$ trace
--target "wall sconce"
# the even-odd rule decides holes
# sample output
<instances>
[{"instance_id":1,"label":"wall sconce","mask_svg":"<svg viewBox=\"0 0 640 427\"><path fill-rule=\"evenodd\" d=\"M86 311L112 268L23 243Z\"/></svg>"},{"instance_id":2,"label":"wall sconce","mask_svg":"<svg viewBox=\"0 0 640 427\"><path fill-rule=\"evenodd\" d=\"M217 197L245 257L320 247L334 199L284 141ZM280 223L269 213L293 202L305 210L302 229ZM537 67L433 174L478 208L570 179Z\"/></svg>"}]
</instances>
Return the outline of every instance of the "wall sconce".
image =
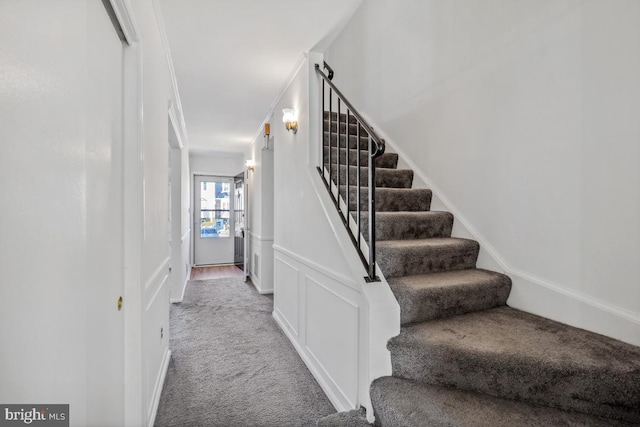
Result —
<instances>
[{"instance_id":1,"label":"wall sconce","mask_svg":"<svg viewBox=\"0 0 640 427\"><path fill-rule=\"evenodd\" d=\"M269 149L270 128L270 124L269 123L265 123L264 126L264 148Z\"/></svg>"},{"instance_id":2,"label":"wall sconce","mask_svg":"<svg viewBox=\"0 0 640 427\"><path fill-rule=\"evenodd\" d=\"M255 168L255 161L250 159L248 161L247 159L245 165L248 170L253 172Z\"/></svg>"},{"instance_id":3,"label":"wall sconce","mask_svg":"<svg viewBox=\"0 0 640 427\"><path fill-rule=\"evenodd\" d=\"M293 132L296 135L298 127L297 117L297 113L294 109L286 108L282 110L283 114L283 123L285 123L286 129Z\"/></svg>"}]
</instances>

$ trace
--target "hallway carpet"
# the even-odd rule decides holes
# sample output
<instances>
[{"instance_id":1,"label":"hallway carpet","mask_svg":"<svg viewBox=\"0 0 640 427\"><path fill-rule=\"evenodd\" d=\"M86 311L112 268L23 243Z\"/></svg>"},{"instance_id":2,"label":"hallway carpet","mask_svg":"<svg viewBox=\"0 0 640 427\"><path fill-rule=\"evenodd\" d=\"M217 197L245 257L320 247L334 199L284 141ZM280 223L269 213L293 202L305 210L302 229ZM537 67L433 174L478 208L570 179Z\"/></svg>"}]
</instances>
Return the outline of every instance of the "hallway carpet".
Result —
<instances>
[{"instance_id":1,"label":"hallway carpet","mask_svg":"<svg viewBox=\"0 0 640 427\"><path fill-rule=\"evenodd\" d=\"M155 423L155 427L182 426L266 426L272 427L315 426L316 420L334 412L335 410L290 343L272 319L273 297L258 294L252 285L236 278L189 281L183 303L171 306L171 346L172 356Z\"/></svg>"}]
</instances>

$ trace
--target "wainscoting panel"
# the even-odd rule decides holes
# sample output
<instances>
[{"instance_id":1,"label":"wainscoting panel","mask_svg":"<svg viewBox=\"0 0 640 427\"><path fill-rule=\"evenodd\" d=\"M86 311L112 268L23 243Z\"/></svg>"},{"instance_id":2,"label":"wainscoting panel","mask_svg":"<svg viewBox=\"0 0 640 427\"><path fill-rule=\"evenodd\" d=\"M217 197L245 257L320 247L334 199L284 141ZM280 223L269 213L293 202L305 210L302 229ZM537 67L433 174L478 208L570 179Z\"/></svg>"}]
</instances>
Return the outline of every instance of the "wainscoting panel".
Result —
<instances>
[{"instance_id":1,"label":"wainscoting panel","mask_svg":"<svg viewBox=\"0 0 640 427\"><path fill-rule=\"evenodd\" d=\"M260 294L266 294L273 293L273 278L274 272L273 268L274 264L273 253L273 238L260 236L250 231L250 241L249 258L250 262L249 271L252 282Z\"/></svg>"},{"instance_id":2,"label":"wainscoting panel","mask_svg":"<svg viewBox=\"0 0 640 427\"><path fill-rule=\"evenodd\" d=\"M338 388L352 407L358 403L354 400L357 395L358 375L359 310L358 306L349 301L343 296L330 290L325 286L306 276L305 326L306 347L309 352L325 372L331 373Z\"/></svg>"},{"instance_id":3,"label":"wainscoting panel","mask_svg":"<svg viewBox=\"0 0 640 427\"><path fill-rule=\"evenodd\" d=\"M252 282L257 289L260 290L261 278L260 264L261 252L261 242L258 236L251 232L249 234L250 238L249 245L249 266L248 264L249 274Z\"/></svg>"},{"instance_id":4,"label":"wainscoting panel","mask_svg":"<svg viewBox=\"0 0 640 427\"><path fill-rule=\"evenodd\" d=\"M299 273L298 269L282 259L276 259L275 264L276 288L274 299L274 311L278 311L281 317L290 329L294 336L298 337L299 325Z\"/></svg>"},{"instance_id":5,"label":"wainscoting panel","mask_svg":"<svg viewBox=\"0 0 640 427\"><path fill-rule=\"evenodd\" d=\"M351 279L337 275L330 270L278 246L274 246L275 266L274 318L296 349L305 363L338 411L354 409L359 406L359 365L361 338L362 295L356 290Z\"/></svg>"},{"instance_id":6,"label":"wainscoting panel","mask_svg":"<svg viewBox=\"0 0 640 427\"><path fill-rule=\"evenodd\" d=\"M148 420L154 420L157 409L170 355L169 348L169 318L168 309L170 294L170 287L168 271L169 259L167 257L158 267L152 276L146 281L144 297L143 327L144 345L143 354L145 355L144 362L146 399L145 404L146 416Z\"/></svg>"}]
</instances>

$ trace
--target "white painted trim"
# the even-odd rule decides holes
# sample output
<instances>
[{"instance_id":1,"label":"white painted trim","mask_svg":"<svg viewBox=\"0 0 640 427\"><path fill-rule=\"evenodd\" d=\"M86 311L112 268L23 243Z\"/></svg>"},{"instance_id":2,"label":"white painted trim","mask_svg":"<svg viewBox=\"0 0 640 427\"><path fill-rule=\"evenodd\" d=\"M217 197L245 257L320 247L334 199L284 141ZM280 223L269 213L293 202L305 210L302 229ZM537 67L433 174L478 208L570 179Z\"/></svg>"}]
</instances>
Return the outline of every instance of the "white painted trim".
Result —
<instances>
[{"instance_id":1,"label":"white painted trim","mask_svg":"<svg viewBox=\"0 0 640 427\"><path fill-rule=\"evenodd\" d=\"M254 273L252 269L249 275L252 283L258 292L261 293L260 288L260 280Z\"/></svg>"},{"instance_id":2,"label":"white painted trim","mask_svg":"<svg viewBox=\"0 0 640 427\"><path fill-rule=\"evenodd\" d=\"M167 348L162 362L160 371L159 371L154 390L148 413L149 427L153 427L155 423L155 419L157 415L161 394L168 370L169 364L171 357L171 351Z\"/></svg>"},{"instance_id":3,"label":"white painted trim","mask_svg":"<svg viewBox=\"0 0 640 427\"><path fill-rule=\"evenodd\" d=\"M172 102L169 103L168 114L169 122L171 126L176 137L177 143L175 147L171 145L171 138L169 138L169 144L171 148L178 149L183 149L184 145L182 139L181 132L179 132L179 127L178 123L177 114L175 110Z\"/></svg>"},{"instance_id":4,"label":"white painted trim","mask_svg":"<svg viewBox=\"0 0 640 427\"><path fill-rule=\"evenodd\" d=\"M182 236L181 239L181 243L183 243L190 235L191 231L190 227Z\"/></svg>"},{"instance_id":5,"label":"white painted trim","mask_svg":"<svg viewBox=\"0 0 640 427\"><path fill-rule=\"evenodd\" d=\"M122 30L128 45L131 45L139 41L139 35L138 27L135 23L133 16L130 11L131 9L128 0L109 0Z\"/></svg>"},{"instance_id":6,"label":"white painted trim","mask_svg":"<svg viewBox=\"0 0 640 427\"><path fill-rule=\"evenodd\" d=\"M359 292L361 289L359 284L352 278L337 273L325 267L318 264L310 259L297 254L279 245L275 244L273 246L274 251L281 253L322 274L333 279L334 280Z\"/></svg>"},{"instance_id":7,"label":"white painted trim","mask_svg":"<svg viewBox=\"0 0 640 427\"><path fill-rule=\"evenodd\" d=\"M183 137L188 140L185 121L176 77L169 44L168 41L161 8L156 4L158 0L152 0L152 4L154 11L158 28L167 62L168 70L174 97L176 103L175 108L176 121L179 121L180 137Z\"/></svg>"},{"instance_id":8,"label":"white painted trim","mask_svg":"<svg viewBox=\"0 0 640 427\"><path fill-rule=\"evenodd\" d=\"M169 274L166 274L162 279L160 283L156 288L151 298L148 298L148 301L144 310L148 312L156 300L159 294L163 287L167 285L169 278Z\"/></svg>"},{"instance_id":9,"label":"white painted trim","mask_svg":"<svg viewBox=\"0 0 640 427\"><path fill-rule=\"evenodd\" d=\"M600 316L608 319L609 326L590 325L588 329L635 345L640 345L640 334L638 330L640 323L640 314L632 312L616 305L539 277L516 267L507 262L502 256L426 175L366 113L361 114L393 151L413 170L415 175L419 177L454 216L456 221L480 244L481 250L485 251L503 270L506 275L520 278L527 282L527 286L533 286L546 289L556 294L558 298L573 300L573 304L569 301L566 302L578 307L582 305L582 309L574 310L565 310L560 315L543 311L549 303L540 297L542 290L537 291L523 288L513 290L526 294L528 298L521 298L515 301L510 297L508 302L510 306L547 317L553 316L554 320L574 326L585 328L584 319L572 317L570 313L582 312L595 310L602 312Z\"/></svg>"},{"instance_id":10,"label":"white painted trim","mask_svg":"<svg viewBox=\"0 0 640 427\"><path fill-rule=\"evenodd\" d=\"M360 306L351 301L318 281L305 274L305 299L308 294L309 282L313 283L335 297L337 299L345 303L353 308L355 312L356 321L355 330L355 335L351 339L358 344L360 331ZM322 363L308 345L307 336L308 338L308 323L305 318L304 324L305 328L304 336L305 338L305 349L308 353L315 361L319 368L328 376L328 372ZM360 379L360 373L358 368L360 357L360 346L356 345L353 363L355 367L356 381L356 401L358 398ZM352 402L346 395L341 388L336 386L337 391L341 397L340 402L347 402L347 408L351 409L357 407L358 402ZM308 307L308 301L305 301L305 307Z\"/></svg>"},{"instance_id":11,"label":"white painted trim","mask_svg":"<svg viewBox=\"0 0 640 427\"><path fill-rule=\"evenodd\" d=\"M308 52L303 52L294 66L285 83L283 87L274 100L270 106L270 110L273 111L284 95L288 90L291 85L304 65L309 56Z\"/></svg>"},{"instance_id":12,"label":"white painted trim","mask_svg":"<svg viewBox=\"0 0 640 427\"><path fill-rule=\"evenodd\" d=\"M274 309L272 315L278 325L294 347L299 355L335 408L339 412L344 411L348 411L353 409L348 400L344 398L342 393L336 385L332 382L324 369L319 363L315 357L308 354L288 328L286 322L280 313Z\"/></svg>"},{"instance_id":13,"label":"white painted trim","mask_svg":"<svg viewBox=\"0 0 640 427\"><path fill-rule=\"evenodd\" d=\"M168 270L170 262L170 257L167 256L159 265L145 283L145 288L144 286L145 292L151 286L158 281L159 278L162 274L164 270L165 274Z\"/></svg>"},{"instance_id":14,"label":"white painted trim","mask_svg":"<svg viewBox=\"0 0 640 427\"><path fill-rule=\"evenodd\" d=\"M366 403L368 398L368 387L371 381L368 369L361 369L359 365L369 359L365 353L369 351L368 346L363 344L368 340L366 335L368 330L363 324L367 320L363 316L369 310L360 286L354 288L343 281L354 282L352 278L339 275L325 268L319 267L315 262L274 245L275 257L275 262L280 262L303 274L298 276L298 282L296 286L300 288L305 296L299 302L299 330L290 323L288 318L275 306L273 314L280 326L294 346L301 357L323 389L336 409L340 411L350 410L362 403ZM306 293L310 282L327 291L337 299L356 309L356 326L357 336L353 338L357 343L354 364L356 367L356 393L355 400L349 398L337 383L307 344L308 331L309 325L305 316L307 304ZM333 287L329 287L313 276L318 275L324 279L333 283ZM362 305L356 304L347 295L361 299ZM386 340L393 335L385 336L384 342L386 346ZM360 383L367 381L366 388ZM366 396L361 393L364 387ZM390 370L384 374L391 374Z\"/></svg>"},{"instance_id":15,"label":"white painted trim","mask_svg":"<svg viewBox=\"0 0 640 427\"><path fill-rule=\"evenodd\" d=\"M254 231L249 231L249 235L251 239L257 240L261 242L266 241L266 242L273 241L274 241L274 238L272 237L264 237L258 234L253 232Z\"/></svg>"},{"instance_id":16,"label":"white painted trim","mask_svg":"<svg viewBox=\"0 0 640 427\"><path fill-rule=\"evenodd\" d=\"M254 273L253 269L249 272L249 276L253 285L260 295L272 294L274 293L274 289L273 288L267 289L263 289L261 285L261 281Z\"/></svg>"},{"instance_id":17,"label":"white painted trim","mask_svg":"<svg viewBox=\"0 0 640 427\"><path fill-rule=\"evenodd\" d=\"M514 267L508 266L508 271L510 275L519 277L527 281L546 288L552 291L570 298L572 298L601 310L622 318L628 321L640 326L640 315L623 308L597 298L564 287L560 285L535 276L522 270L518 269Z\"/></svg>"},{"instance_id":18,"label":"white painted trim","mask_svg":"<svg viewBox=\"0 0 640 427\"><path fill-rule=\"evenodd\" d=\"M260 125L252 140L250 141L255 141L263 135L264 125L270 121L275 113L275 108L276 106L287 91L295 79L308 58L308 53L304 51L294 66L284 85L272 103L270 107L269 112L265 118Z\"/></svg>"},{"instance_id":19,"label":"white painted trim","mask_svg":"<svg viewBox=\"0 0 640 427\"><path fill-rule=\"evenodd\" d=\"M296 341L298 338L298 333L296 328L289 322L287 318L278 308L274 308L272 315L279 321L279 325L283 331L288 332L287 335L290 341ZM300 353L299 349L297 347L298 353Z\"/></svg>"},{"instance_id":20,"label":"white painted trim","mask_svg":"<svg viewBox=\"0 0 640 427\"><path fill-rule=\"evenodd\" d=\"M180 297L178 298L170 298L170 302L173 303L181 303L184 299L184 297L189 280L190 280L191 272L192 267L189 264L187 270L184 280Z\"/></svg>"},{"instance_id":21,"label":"white painted trim","mask_svg":"<svg viewBox=\"0 0 640 427\"><path fill-rule=\"evenodd\" d=\"M196 193L195 176L206 176L226 180L231 183L233 183L234 177L226 174L219 174L204 172L190 171L191 176L190 181L191 192L190 197L190 204L191 214L189 220L192 227L189 231L191 235L190 255L189 264L194 267L201 267L209 264L204 264L196 265L195 262L196 242L198 229L195 226L195 205ZM220 239L230 239L232 236L223 237Z\"/></svg>"},{"instance_id":22,"label":"white painted trim","mask_svg":"<svg viewBox=\"0 0 640 427\"><path fill-rule=\"evenodd\" d=\"M191 149L189 152L190 161L193 157L204 158L214 158L218 159L222 157L223 158L238 159L245 159L245 154L236 152L216 151L215 152L209 151L200 151L197 149ZM211 173L209 172L196 173L196 174L205 175L211 175ZM221 174L226 176L228 174ZM235 175L231 176L235 178Z\"/></svg>"},{"instance_id":23,"label":"white painted trim","mask_svg":"<svg viewBox=\"0 0 640 427\"><path fill-rule=\"evenodd\" d=\"M124 425L128 427L138 427L144 423L144 394L143 363L144 353L142 330L142 284L141 273L143 232L144 228L143 188L144 176L144 156L143 143L144 139L143 112L143 68L142 47L138 40L139 28L136 23L127 0L112 0L111 4L129 43L123 50L123 108L124 170L123 177L125 184L123 193L124 213L123 221L124 231L124 245L123 249L124 269L123 279L124 319Z\"/></svg>"},{"instance_id":24,"label":"white painted trim","mask_svg":"<svg viewBox=\"0 0 640 427\"><path fill-rule=\"evenodd\" d=\"M193 173L193 177L200 176L215 178L220 181L228 182L229 183L233 183L234 177L235 176L230 176L225 174L205 173Z\"/></svg>"}]
</instances>

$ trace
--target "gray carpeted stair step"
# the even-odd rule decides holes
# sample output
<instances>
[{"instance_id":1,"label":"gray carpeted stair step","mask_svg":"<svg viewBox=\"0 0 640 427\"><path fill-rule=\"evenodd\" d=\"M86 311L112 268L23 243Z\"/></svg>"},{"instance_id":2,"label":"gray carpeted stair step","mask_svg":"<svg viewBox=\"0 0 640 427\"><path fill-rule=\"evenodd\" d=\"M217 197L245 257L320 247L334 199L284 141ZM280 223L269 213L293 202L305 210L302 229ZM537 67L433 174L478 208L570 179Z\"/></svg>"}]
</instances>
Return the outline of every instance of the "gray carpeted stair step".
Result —
<instances>
[{"instance_id":1,"label":"gray carpeted stair step","mask_svg":"<svg viewBox=\"0 0 640 427\"><path fill-rule=\"evenodd\" d=\"M391 352L393 376L434 384L447 385L459 389L568 410L640 424L640 348L616 340L507 307L493 309L404 326L400 334L389 341L388 347Z\"/></svg>"},{"instance_id":2,"label":"gray carpeted stair step","mask_svg":"<svg viewBox=\"0 0 640 427\"><path fill-rule=\"evenodd\" d=\"M404 379L389 377L382 377L373 382L371 388L371 397L377 425L399 427L521 427L580 426L584 427L629 426L629 424L556 409L548 407L517 402L479 394L462 391L440 386L420 383Z\"/></svg>"},{"instance_id":3,"label":"gray carpeted stair step","mask_svg":"<svg viewBox=\"0 0 640 427\"><path fill-rule=\"evenodd\" d=\"M388 283L400 306L401 321L402 325L489 309L505 305L511 289L511 279L507 276L496 272L480 269L471 269L467 270L458 270L422 275L405 276L388 279Z\"/></svg>"},{"instance_id":4,"label":"gray carpeted stair step","mask_svg":"<svg viewBox=\"0 0 640 427\"><path fill-rule=\"evenodd\" d=\"M360 136L367 136L368 134L364 128L361 125L359 126L355 123L349 123L348 128L349 134L356 135L359 127L360 131ZM331 122L331 126L329 126L329 122L326 118L323 122L323 131L328 132L330 127L332 133L337 132L338 124L335 120ZM346 134L347 130L347 125L344 118L342 118L340 124L340 133Z\"/></svg>"},{"instance_id":5,"label":"gray carpeted stair step","mask_svg":"<svg viewBox=\"0 0 640 427\"><path fill-rule=\"evenodd\" d=\"M376 211L380 212L385 211L429 211L432 195L431 190L425 189L401 188L382 188L376 188ZM360 210L368 210L368 188L364 187L360 187L361 191ZM354 185L350 185L350 199L349 201L350 209L355 211L357 206L356 199L357 187ZM341 194L345 195L346 185L341 185L340 190Z\"/></svg>"},{"instance_id":6,"label":"gray carpeted stair step","mask_svg":"<svg viewBox=\"0 0 640 427\"><path fill-rule=\"evenodd\" d=\"M328 121L331 116L331 120L337 122L338 115L336 111L332 112L330 116L329 111L324 111L323 116L323 120ZM353 115L349 115L349 123L351 124L355 124L357 123L357 119ZM346 122L346 114L341 112L340 117L341 122Z\"/></svg>"},{"instance_id":7,"label":"gray carpeted stair step","mask_svg":"<svg viewBox=\"0 0 640 427\"><path fill-rule=\"evenodd\" d=\"M398 169L376 168L375 180L376 182L376 187L409 188L412 186L413 176L413 171L409 169ZM367 186L368 180L368 167L360 167L360 180L361 186ZM352 185L356 183L358 168L354 166L349 166L349 185ZM340 185L346 184L346 165L340 165ZM336 183L337 172L337 168L332 168L332 172L331 179Z\"/></svg>"},{"instance_id":8,"label":"gray carpeted stair step","mask_svg":"<svg viewBox=\"0 0 640 427\"><path fill-rule=\"evenodd\" d=\"M368 144L369 138L366 136L361 136L359 140L360 140L360 145L358 145L358 139L356 135L349 135L349 148L351 149L368 150ZM328 147L329 143L329 135L331 135L331 147L337 147L338 134L334 133L323 132L323 145ZM340 134L340 148L344 148L346 146L346 142L347 138L346 134Z\"/></svg>"},{"instance_id":9,"label":"gray carpeted stair step","mask_svg":"<svg viewBox=\"0 0 640 427\"><path fill-rule=\"evenodd\" d=\"M454 219L452 214L448 212L438 211L412 212L376 212L376 241L393 240L425 239L430 238L451 237L451 233ZM368 238L368 213L361 214L362 227L365 231L365 238Z\"/></svg>"},{"instance_id":10,"label":"gray carpeted stair step","mask_svg":"<svg viewBox=\"0 0 640 427\"><path fill-rule=\"evenodd\" d=\"M385 278L432 273L444 271L470 269L474 268L479 250L479 244L473 240L454 238L434 238L430 239L410 240L398 240L380 241L376 243L377 260Z\"/></svg>"},{"instance_id":11,"label":"gray carpeted stair step","mask_svg":"<svg viewBox=\"0 0 640 427\"><path fill-rule=\"evenodd\" d=\"M378 168L397 168L398 156L396 153L384 153L375 159L375 166ZM369 158L367 150L361 150L349 149L349 164L355 166L360 155L360 166L368 166L368 162ZM337 156L338 151L334 146L331 150L331 157L332 167L335 167L338 159ZM344 148L340 148L340 164L346 164L347 161L346 156L348 151ZM326 145L324 148L324 153L325 167L328 168L329 156L329 150Z\"/></svg>"},{"instance_id":12,"label":"gray carpeted stair step","mask_svg":"<svg viewBox=\"0 0 640 427\"><path fill-rule=\"evenodd\" d=\"M331 414L318 420L316 424L319 427L369 427L373 424L368 423L364 409L359 409Z\"/></svg>"}]
</instances>

